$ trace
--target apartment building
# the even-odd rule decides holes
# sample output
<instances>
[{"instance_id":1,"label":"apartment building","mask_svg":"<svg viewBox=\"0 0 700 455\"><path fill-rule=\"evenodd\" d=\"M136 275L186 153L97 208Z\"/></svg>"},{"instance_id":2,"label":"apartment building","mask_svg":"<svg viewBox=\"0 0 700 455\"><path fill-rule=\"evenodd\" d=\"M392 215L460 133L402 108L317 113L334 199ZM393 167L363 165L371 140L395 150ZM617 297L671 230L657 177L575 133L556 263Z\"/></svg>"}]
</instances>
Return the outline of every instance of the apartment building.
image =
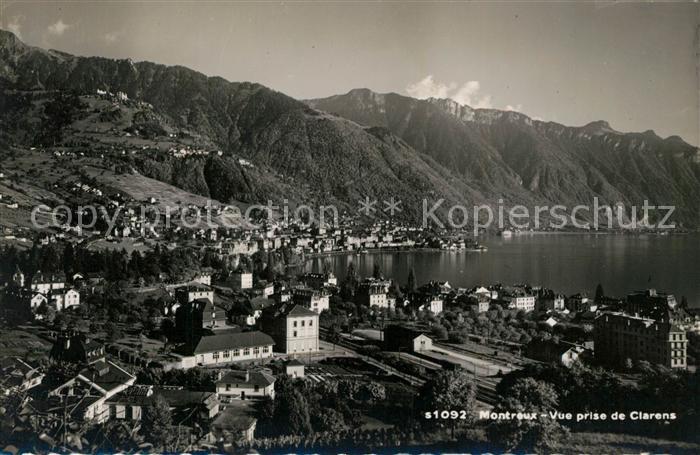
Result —
<instances>
[{"instance_id":1,"label":"apartment building","mask_svg":"<svg viewBox=\"0 0 700 455\"><path fill-rule=\"evenodd\" d=\"M685 331L674 324L643 317L630 315L620 312L602 314L595 319L594 338L595 356L600 362L624 368L628 358L632 361L646 361L672 368L687 368L687 346L688 342Z\"/></svg>"}]
</instances>

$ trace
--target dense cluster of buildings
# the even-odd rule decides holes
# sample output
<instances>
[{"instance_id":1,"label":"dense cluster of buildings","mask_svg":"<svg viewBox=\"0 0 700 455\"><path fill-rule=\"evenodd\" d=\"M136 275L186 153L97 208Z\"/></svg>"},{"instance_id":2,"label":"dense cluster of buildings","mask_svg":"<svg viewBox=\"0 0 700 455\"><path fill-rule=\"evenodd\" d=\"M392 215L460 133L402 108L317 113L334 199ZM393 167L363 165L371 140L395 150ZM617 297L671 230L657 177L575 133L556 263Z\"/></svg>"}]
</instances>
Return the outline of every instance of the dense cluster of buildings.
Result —
<instances>
[{"instance_id":1,"label":"dense cluster of buildings","mask_svg":"<svg viewBox=\"0 0 700 455\"><path fill-rule=\"evenodd\" d=\"M368 278L342 283L330 272L304 273L288 281L267 282L241 267L214 281L209 271L200 271L191 281L170 287L168 299L159 318L171 320L177 348L158 359L158 366L165 369L213 368L216 373L215 386L210 391L189 390L184 386L139 384L129 364L143 361L136 354L130 359L109 357L116 351L85 334L58 331L50 355L51 362L73 364L75 373L46 381L46 370L18 357L0 361L3 377L0 388L4 394L24 393L25 405L40 410L48 427L66 418L58 415L69 406L71 418L102 423L112 420L139 421L156 399L164 400L176 416L192 428L207 428L206 434L197 434L198 441L218 442L227 439L254 438L256 422L253 409L243 402L257 398L274 399L276 375L271 367L281 358L285 366L276 373L304 378L304 364L297 361L320 353L321 314L332 309L333 296L343 295L358 304L389 316L398 309L409 315L424 312L428 321L448 310L471 313L477 318L497 308L517 312L552 327L561 321L575 321L593 326L593 342L572 343L556 339L533 339L522 352L532 359L570 366L584 358L620 369L643 360L673 368L687 368L687 330L698 330L698 319L690 315L673 296L649 290L634 293L621 300L602 296L590 298L584 293L565 296L544 288L523 285L456 288L448 282L432 281L410 289L382 277L380 272ZM3 305L10 309L23 308L38 321L47 310L67 311L80 306L80 289L86 278L78 274L68 279L62 274L35 273L28 281L18 269L3 290ZM420 326L390 322L382 331L381 350L410 353L416 359L454 369L460 366L430 353L444 348L431 332Z\"/></svg>"}]
</instances>

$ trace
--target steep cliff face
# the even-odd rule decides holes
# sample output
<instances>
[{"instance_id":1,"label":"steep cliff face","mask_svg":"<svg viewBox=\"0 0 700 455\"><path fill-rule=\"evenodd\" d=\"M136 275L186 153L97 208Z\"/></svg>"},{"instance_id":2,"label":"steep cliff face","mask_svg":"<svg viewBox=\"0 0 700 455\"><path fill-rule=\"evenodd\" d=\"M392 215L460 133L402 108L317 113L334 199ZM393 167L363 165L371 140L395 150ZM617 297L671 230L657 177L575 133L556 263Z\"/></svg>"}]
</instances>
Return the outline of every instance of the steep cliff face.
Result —
<instances>
[{"instance_id":1,"label":"steep cliff face","mask_svg":"<svg viewBox=\"0 0 700 455\"><path fill-rule=\"evenodd\" d=\"M358 89L343 95L306 101L308 105L369 125L381 125L400 137L417 150L426 154L480 188L488 188L506 194L516 188L514 198L543 200L559 204L589 203L595 196L608 205L619 202L640 205L645 199L656 205L677 205L680 218L696 226L700 220L696 207L700 199L700 168L698 164L699 150L677 137L661 138L652 131L640 133L619 133L604 121L592 122L582 127L569 127L552 122L535 121L521 113L488 109L473 109L445 99L418 100L395 94L377 94L365 89Z\"/></svg>"}]
</instances>

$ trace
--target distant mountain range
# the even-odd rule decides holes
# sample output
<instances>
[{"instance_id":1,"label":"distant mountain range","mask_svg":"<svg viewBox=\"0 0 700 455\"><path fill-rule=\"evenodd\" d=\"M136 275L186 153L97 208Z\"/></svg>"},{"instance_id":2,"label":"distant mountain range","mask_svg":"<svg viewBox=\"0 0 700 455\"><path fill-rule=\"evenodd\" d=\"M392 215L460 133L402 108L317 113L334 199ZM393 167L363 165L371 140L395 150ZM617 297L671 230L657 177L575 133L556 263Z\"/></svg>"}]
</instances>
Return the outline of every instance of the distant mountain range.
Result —
<instances>
[{"instance_id":1,"label":"distant mountain range","mask_svg":"<svg viewBox=\"0 0 700 455\"><path fill-rule=\"evenodd\" d=\"M97 90L124 91L129 98L149 103L121 116L99 139L107 145L106 133L123 139L123 131L141 131L140 147L163 148L165 131L186 131L195 143L224 152L220 155L188 157L185 161L153 155L127 159L142 174L224 202L265 202L270 197L279 203L284 196L295 203L336 204L342 209L356 211L358 199L402 199L402 218L420 219L422 198L469 205L496 202L502 197L507 204L589 204L596 195L604 203L639 204L645 199L653 203L679 206L675 219L691 226L700 226L700 153L678 137L660 138L654 132L618 133L602 120L579 128L538 121L519 113L485 109L475 109L442 99L419 100L395 94L378 94L362 88L325 99L299 101L258 84L230 82L182 67L93 57L77 57L62 52L27 46L11 33L0 30L0 143L4 149L43 146L70 148L84 143L90 111L80 102L66 121L64 111L46 108L60 94L93 95ZM240 166L240 157L250 161L255 169ZM111 121L106 113L100 115L101 124Z\"/></svg>"}]
</instances>

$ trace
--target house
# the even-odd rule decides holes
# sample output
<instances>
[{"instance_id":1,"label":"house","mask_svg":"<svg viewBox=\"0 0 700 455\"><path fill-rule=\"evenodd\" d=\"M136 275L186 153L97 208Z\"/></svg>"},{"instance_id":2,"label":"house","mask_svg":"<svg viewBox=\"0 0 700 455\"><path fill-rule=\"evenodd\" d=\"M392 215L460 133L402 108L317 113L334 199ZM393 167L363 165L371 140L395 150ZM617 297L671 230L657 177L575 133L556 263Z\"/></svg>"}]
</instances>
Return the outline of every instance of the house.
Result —
<instances>
[{"instance_id":1,"label":"house","mask_svg":"<svg viewBox=\"0 0 700 455\"><path fill-rule=\"evenodd\" d=\"M274 387L275 377L263 371L230 371L224 374L220 374L220 378L216 381L216 391L220 401L223 404L228 403L232 400L239 399L244 400L248 398L258 398L269 397L274 399L275 391Z\"/></svg>"},{"instance_id":2,"label":"house","mask_svg":"<svg viewBox=\"0 0 700 455\"><path fill-rule=\"evenodd\" d=\"M477 314L487 312L490 308L491 300L489 291L485 293L481 292L474 292L466 296L466 304L472 313ZM464 302L464 297L459 297L460 301Z\"/></svg>"},{"instance_id":3,"label":"house","mask_svg":"<svg viewBox=\"0 0 700 455\"><path fill-rule=\"evenodd\" d=\"M112 396L105 400L105 405L108 409L109 420L118 420L138 421L143 418L145 409L152 404L157 396L162 397L168 405L174 420L181 424L206 424L219 413L220 407L216 394L212 392L191 391L179 386L165 386L141 385L135 384Z\"/></svg>"},{"instance_id":4,"label":"house","mask_svg":"<svg viewBox=\"0 0 700 455\"><path fill-rule=\"evenodd\" d=\"M227 327L227 321L226 310L215 305L208 299L203 298L199 298L182 305L177 308L176 313L176 330L180 333L185 334L185 338L188 339L188 332L190 332L189 337L198 335L201 330L217 330Z\"/></svg>"},{"instance_id":5,"label":"house","mask_svg":"<svg viewBox=\"0 0 700 455\"><path fill-rule=\"evenodd\" d=\"M253 288L253 274L249 272L241 271L237 271L230 274L228 282L229 286L234 289L239 290L245 290Z\"/></svg>"},{"instance_id":6,"label":"house","mask_svg":"<svg viewBox=\"0 0 700 455\"><path fill-rule=\"evenodd\" d=\"M282 304L284 305L269 308L263 311L263 315L260 319L262 330L270 334L275 341L275 347L277 351L287 354L292 354L316 352L319 350L319 315L303 306L296 304Z\"/></svg>"},{"instance_id":7,"label":"house","mask_svg":"<svg viewBox=\"0 0 700 455\"><path fill-rule=\"evenodd\" d=\"M390 351L400 351L417 352L432 349L433 341L425 332L417 328L393 324L386 327L383 334L384 340L385 350Z\"/></svg>"},{"instance_id":8,"label":"house","mask_svg":"<svg viewBox=\"0 0 700 455\"><path fill-rule=\"evenodd\" d=\"M100 343L82 334L65 333L58 336L50 352L50 357L53 361L62 362L67 362L81 364L92 364L101 360L104 360L105 352L104 346Z\"/></svg>"},{"instance_id":9,"label":"house","mask_svg":"<svg viewBox=\"0 0 700 455\"><path fill-rule=\"evenodd\" d=\"M305 374L305 365L296 359L291 359L285 363L285 374L290 377L295 378L303 378Z\"/></svg>"},{"instance_id":10,"label":"house","mask_svg":"<svg viewBox=\"0 0 700 455\"><path fill-rule=\"evenodd\" d=\"M68 288L62 288L50 292L49 297L55 307L57 311L62 311L71 308L80 306L80 293L74 289Z\"/></svg>"},{"instance_id":11,"label":"house","mask_svg":"<svg viewBox=\"0 0 700 455\"><path fill-rule=\"evenodd\" d=\"M596 311L597 307L593 300L589 299L585 293L579 293L571 296L567 299L566 304L566 308L570 311L576 313L583 313L591 311L594 312Z\"/></svg>"},{"instance_id":12,"label":"house","mask_svg":"<svg viewBox=\"0 0 700 455\"><path fill-rule=\"evenodd\" d=\"M442 313L443 309L443 300L438 297L431 297L426 300L424 304L418 308L423 311L428 311L434 314L438 314Z\"/></svg>"},{"instance_id":13,"label":"house","mask_svg":"<svg viewBox=\"0 0 700 455\"><path fill-rule=\"evenodd\" d=\"M272 357L274 341L270 336L260 331L244 332L230 332L201 337L192 351L196 365L202 366L224 364L238 362L248 362L263 361Z\"/></svg>"},{"instance_id":14,"label":"house","mask_svg":"<svg viewBox=\"0 0 700 455\"><path fill-rule=\"evenodd\" d=\"M210 428L210 432L206 437L206 441L212 444L222 445L225 447L230 446L241 441L253 441L257 422L255 417L256 413L254 406L249 400L237 400L227 404L226 409L219 413L211 423Z\"/></svg>"},{"instance_id":15,"label":"house","mask_svg":"<svg viewBox=\"0 0 700 455\"><path fill-rule=\"evenodd\" d=\"M1 374L0 381L0 393L6 395L26 391L35 387L42 383L44 375L39 368L17 357L12 358L5 358L0 361L0 370Z\"/></svg>"},{"instance_id":16,"label":"house","mask_svg":"<svg viewBox=\"0 0 700 455\"><path fill-rule=\"evenodd\" d=\"M238 305L232 308L231 312L234 322L240 325L255 326L265 308L267 308L273 305L274 301L268 298L260 297L256 297L247 302Z\"/></svg>"},{"instance_id":17,"label":"house","mask_svg":"<svg viewBox=\"0 0 700 455\"><path fill-rule=\"evenodd\" d=\"M508 309L515 309L519 311L530 312L535 310L535 296L519 288L515 288L502 293L501 299Z\"/></svg>"},{"instance_id":18,"label":"house","mask_svg":"<svg viewBox=\"0 0 700 455\"><path fill-rule=\"evenodd\" d=\"M254 295L266 298L271 297L274 292L274 284L270 282L264 281L260 281L253 289L253 293Z\"/></svg>"},{"instance_id":19,"label":"house","mask_svg":"<svg viewBox=\"0 0 700 455\"><path fill-rule=\"evenodd\" d=\"M214 291L211 287L198 283L177 287L175 290L175 298L182 306L197 299L206 299L213 303L214 303Z\"/></svg>"},{"instance_id":20,"label":"house","mask_svg":"<svg viewBox=\"0 0 700 455\"><path fill-rule=\"evenodd\" d=\"M310 309L318 314L325 310L329 310L329 300L330 296L329 292L324 289L320 289L318 290L305 287L298 287L293 290L292 295L292 301L296 304L298 304Z\"/></svg>"},{"instance_id":21,"label":"house","mask_svg":"<svg viewBox=\"0 0 700 455\"><path fill-rule=\"evenodd\" d=\"M533 359L549 363L556 363L569 368L578 360L580 355L585 351L584 347L567 342L551 340L534 339L525 347L525 355Z\"/></svg>"},{"instance_id":22,"label":"house","mask_svg":"<svg viewBox=\"0 0 700 455\"><path fill-rule=\"evenodd\" d=\"M58 403L54 408L57 413L62 413L67 407L75 417L81 420L89 420L98 423L106 422L110 417L109 407L106 403L108 399L131 386L135 381L135 377L114 363L100 359L84 368L74 377L48 392L49 399L57 399Z\"/></svg>"},{"instance_id":23,"label":"house","mask_svg":"<svg viewBox=\"0 0 700 455\"><path fill-rule=\"evenodd\" d=\"M48 299L45 295L41 293L36 291L32 291L31 296L29 302L31 310L35 312L43 305L48 304Z\"/></svg>"},{"instance_id":24,"label":"house","mask_svg":"<svg viewBox=\"0 0 700 455\"><path fill-rule=\"evenodd\" d=\"M561 294L557 294L551 293L551 294L544 296L540 299L540 311L556 311L560 312L566 310L565 301L565 297Z\"/></svg>"},{"instance_id":25,"label":"house","mask_svg":"<svg viewBox=\"0 0 700 455\"><path fill-rule=\"evenodd\" d=\"M65 275L61 274L44 274L39 270L32 278L30 285L30 289L34 291L47 295L51 291L65 288L66 280Z\"/></svg>"},{"instance_id":26,"label":"house","mask_svg":"<svg viewBox=\"0 0 700 455\"><path fill-rule=\"evenodd\" d=\"M389 288L384 281L368 279L362 282L358 288L356 298L358 304L364 305L370 307L375 306L381 308L389 308L388 297L388 292Z\"/></svg>"},{"instance_id":27,"label":"house","mask_svg":"<svg viewBox=\"0 0 700 455\"><path fill-rule=\"evenodd\" d=\"M196 276L195 277L193 281L200 284L208 286L211 286L211 273L206 272L202 272Z\"/></svg>"}]
</instances>

